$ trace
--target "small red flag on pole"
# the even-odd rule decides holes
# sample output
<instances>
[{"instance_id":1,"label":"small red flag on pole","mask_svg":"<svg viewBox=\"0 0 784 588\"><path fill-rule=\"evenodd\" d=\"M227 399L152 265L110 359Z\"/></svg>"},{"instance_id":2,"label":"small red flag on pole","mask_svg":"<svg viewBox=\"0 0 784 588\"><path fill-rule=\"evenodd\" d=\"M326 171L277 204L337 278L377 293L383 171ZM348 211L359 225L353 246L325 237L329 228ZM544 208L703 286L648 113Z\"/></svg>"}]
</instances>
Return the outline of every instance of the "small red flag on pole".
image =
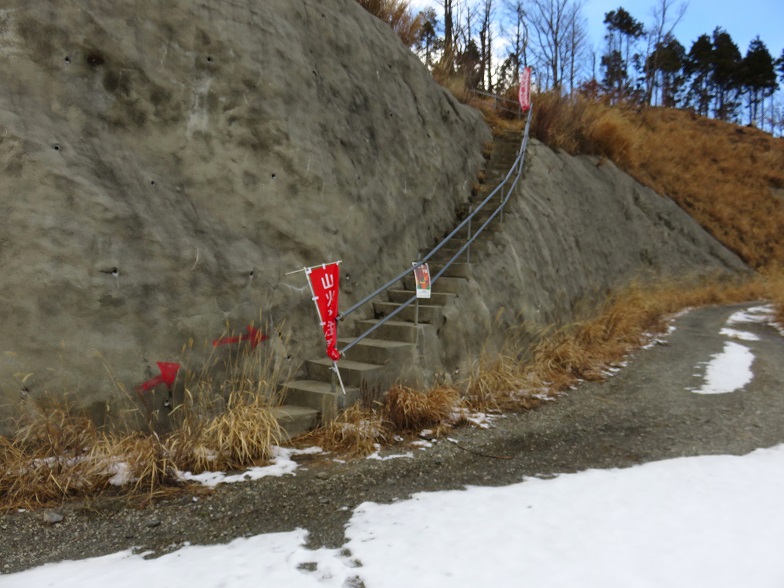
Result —
<instances>
[{"instance_id":1,"label":"small red flag on pole","mask_svg":"<svg viewBox=\"0 0 784 588\"><path fill-rule=\"evenodd\" d=\"M523 112L527 112L531 107L530 95L531 73L531 68L526 66L523 70L521 75L518 98L520 106Z\"/></svg>"}]
</instances>

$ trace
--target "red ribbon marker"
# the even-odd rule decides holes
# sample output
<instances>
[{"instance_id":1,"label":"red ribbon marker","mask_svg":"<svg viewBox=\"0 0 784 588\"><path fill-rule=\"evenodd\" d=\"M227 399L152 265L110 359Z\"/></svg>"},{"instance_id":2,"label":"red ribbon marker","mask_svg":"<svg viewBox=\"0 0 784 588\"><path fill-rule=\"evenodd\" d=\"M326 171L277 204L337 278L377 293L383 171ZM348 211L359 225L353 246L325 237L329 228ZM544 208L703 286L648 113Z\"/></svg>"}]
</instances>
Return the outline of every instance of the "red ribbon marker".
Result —
<instances>
[{"instance_id":1,"label":"red ribbon marker","mask_svg":"<svg viewBox=\"0 0 784 588\"><path fill-rule=\"evenodd\" d=\"M179 363L167 362L156 362L161 374L140 384L136 389L137 394L141 395L142 393L151 389L160 384L165 384L170 391L174 383L178 372L181 367Z\"/></svg>"},{"instance_id":2,"label":"red ribbon marker","mask_svg":"<svg viewBox=\"0 0 784 588\"><path fill-rule=\"evenodd\" d=\"M216 347L221 345L244 342L245 341L250 341L252 350L254 349L262 342L270 338L252 325L248 325L246 329L247 330L247 334L213 340L213 346Z\"/></svg>"}]
</instances>

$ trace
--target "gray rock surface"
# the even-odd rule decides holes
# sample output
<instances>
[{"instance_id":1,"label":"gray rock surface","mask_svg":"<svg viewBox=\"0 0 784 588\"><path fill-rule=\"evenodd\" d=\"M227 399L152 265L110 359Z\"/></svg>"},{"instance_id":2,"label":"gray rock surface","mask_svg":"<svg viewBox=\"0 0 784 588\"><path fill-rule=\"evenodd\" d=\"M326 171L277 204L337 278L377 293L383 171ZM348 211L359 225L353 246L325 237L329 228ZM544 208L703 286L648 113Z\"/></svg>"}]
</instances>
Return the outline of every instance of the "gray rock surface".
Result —
<instances>
[{"instance_id":1,"label":"gray rock surface","mask_svg":"<svg viewBox=\"0 0 784 588\"><path fill-rule=\"evenodd\" d=\"M9 0L0 11L0 181L0 432L7 429L20 393L38 398L68 394L101 421L108 402L157 373L155 361L178 361L194 372L226 355L223 347L212 357L209 342L227 330L241 330L253 320L273 336L266 345L295 360L321 356L324 348L304 275L286 272L325 261L343 260L342 309L399 272L456 223L456 210L467 202L490 133L478 115L435 84L424 67L387 28L350 0L282 0L167 4L165 10L127 0L110 4L92 0L55 8L21 0ZM445 309L446 324L421 356L432 358L425 373L464 371L486 342L499 343L508 327L521 321L532 337L547 325L569 322L612 289L644 275L687 275L745 271L744 266L671 201L643 188L609 162L555 153L534 141L529 152L525 179L507 208L504 227L473 256L472 278L455 305Z\"/></svg>"},{"instance_id":2,"label":"gray rock surface","mask_svg":"<svg viewBox=\"0 0 784 588\"><path fill-rule=\"evenodd\" d=\"M464 366L479 354L484 345L500 345L507 329L513 325L533 340L545 327L569 323L592 311L612 289L623 287L633 280L694 279L707 276L741 274L750 271L740 259L699 226L697 222L673 202L638 183L608 160L586 156L574 157L554 151L533 139L527 151L524 178L505 209L503 231L492 233L472 256L471 283L448 313L443 337L449 341L446 360L448 367Z\"/></svg>"},{"instance_id":3,"label":"gray rock surface","mask_svg":"<svg viewBox=\"0 0 784 588\"><path fill-rule=\"evenodd\" d=\"M35 398L68 393L98 416L107 400L118 395L116 381L128 389L156 374L155 361L178 361L184 344L193 339L196 349L228 328L242 330L250 321L287 325L294 355L307 357L324 349L303 274L286 276L287 271L342 258L346 274L342 294L346 305L415 259L420 244L430 242L452 222L455 207L468 198L489 132L477 113L461 104L433 82L425 68L388 28L350 0L259 0L151 3L90 0L64 4L8 0L0 8L0 301L0 416L8 415L23 388ZM199 357L190 357L191 369L200 370Z\"/></svg>"}]
</instances>

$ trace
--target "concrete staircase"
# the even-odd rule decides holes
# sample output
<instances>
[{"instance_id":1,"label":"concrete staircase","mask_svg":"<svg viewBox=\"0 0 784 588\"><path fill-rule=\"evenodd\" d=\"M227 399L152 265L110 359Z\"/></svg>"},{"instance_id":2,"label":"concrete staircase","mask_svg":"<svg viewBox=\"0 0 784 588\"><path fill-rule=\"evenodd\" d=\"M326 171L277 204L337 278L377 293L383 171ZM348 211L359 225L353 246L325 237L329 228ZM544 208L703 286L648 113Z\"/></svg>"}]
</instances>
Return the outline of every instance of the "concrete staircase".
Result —
<instances>
[{"instance_id":1,"label":"concrete staircase","mask_svg":"<svg viewBox=\"0 0 784 588\"><path fill-rule=\"evenodd\" d=\"M406 369L423 361L423 342L435 340L444 320L443 309L458 297L471 275L471 263L455 261L432 286L431 298L411 304L365 339L350 349L338 363L346 391L343 395L331 369L332 363L327 357L305 361L305 378L287 383L283 389L285 404L279 408L279 421L289 437L294 437L334 418L342 410L366 396L377 397L397 381L406 381ZM486 166L486 180L468 202L475 208L506 175L514 162L519 148L521 136L515 132L496 137L492 154ZM398 288L389 290L386 299L372 302L374 318L356 321L357 332L364 332L415 295L414 276L409 274ZM431 276L435 276L465 243L468 232L466 228L442 248L429 263ZM499 192L472 221L472 234L479 228L500 203L503 195ZM481 242L502 229L502 220L497 216L471 247L471 255L482 248ZM456 225L469 214L468 206L459 213ZM340 338L338 347L342 348L354 338ZM464 251L460 259L467 259Z\"/></svg>"}]
</instances>

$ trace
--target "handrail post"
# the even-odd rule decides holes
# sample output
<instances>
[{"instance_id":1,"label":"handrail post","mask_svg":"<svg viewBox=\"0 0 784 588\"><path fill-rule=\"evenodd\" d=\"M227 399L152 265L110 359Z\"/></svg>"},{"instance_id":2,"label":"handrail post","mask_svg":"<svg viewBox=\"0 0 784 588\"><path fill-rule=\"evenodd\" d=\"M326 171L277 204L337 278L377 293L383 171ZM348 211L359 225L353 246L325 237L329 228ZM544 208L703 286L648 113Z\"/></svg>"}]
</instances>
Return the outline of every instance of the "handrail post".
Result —
<instances>
[{"instance_id":1,"label":"handrail post","mask_svg":"<svg viewBox=\"0 0 784 588\"><path fill-rule=\"evenodd\" d=\"M469 208L469 215L468 230L467 241L469 245L466 251L466 263L470 263L470 250L471 236L472 220L473 204Z\"/></svg>"},{"instance_id":2,"label":"handrail post","mask_svg":"<svg viewBox=\"0 0 784 588\"><path fill-rule=\"evenodd\" d=\"M506 196L504 194L504 188L506 187L502 187L501 192L501 204L500 206L501 208L499 216L500 216L499 224L503 224L504 204Z\"/></svg>"}]
</instances>

